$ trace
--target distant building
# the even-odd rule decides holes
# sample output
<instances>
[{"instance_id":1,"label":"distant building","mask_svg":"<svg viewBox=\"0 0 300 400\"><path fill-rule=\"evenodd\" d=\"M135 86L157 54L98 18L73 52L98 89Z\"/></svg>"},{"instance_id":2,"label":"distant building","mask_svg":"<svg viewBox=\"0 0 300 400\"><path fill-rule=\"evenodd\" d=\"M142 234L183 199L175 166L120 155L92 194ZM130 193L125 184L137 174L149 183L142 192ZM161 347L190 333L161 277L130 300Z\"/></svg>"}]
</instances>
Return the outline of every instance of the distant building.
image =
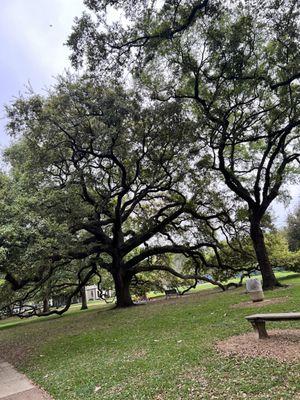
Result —
<instances>
[{"instance_id":1,"label":"distant building","mask_svg":"<svg viewBox=\"0 0 300 400\"><path fill-rule=\"evenodd\" d=\"M86 286L85 289L87 301L100 300L101 298L99 290L97 285L88 285L90 286Z\"/></svg>"}]
</instances>

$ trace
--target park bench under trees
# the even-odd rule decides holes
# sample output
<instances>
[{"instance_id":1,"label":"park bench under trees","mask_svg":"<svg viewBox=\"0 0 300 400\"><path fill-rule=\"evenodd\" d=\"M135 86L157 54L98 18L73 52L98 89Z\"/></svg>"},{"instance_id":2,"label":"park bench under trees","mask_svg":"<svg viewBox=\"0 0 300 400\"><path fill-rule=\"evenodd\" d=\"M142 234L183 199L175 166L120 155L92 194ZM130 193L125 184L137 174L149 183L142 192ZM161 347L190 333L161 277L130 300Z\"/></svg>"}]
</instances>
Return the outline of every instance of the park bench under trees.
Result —
<instances>
[{"instance_id":1,"label":"park bench under trees","mask_svg":"<svg viewBox=\"0 0 300 400\"><path fill-rule=\"evenodd\" d=\"M259 339L264 339L269 338L269 336L267 332L265 327L265 323L268 321L287 321L300 320L300 312L298 313L280 313L260 314L256 314L244 317L252 324L254 330L258 332Z\"/></svg>"},{"instance_id":2,"label":"park bench under trees","mask_svg":"<svg viewBox=\"0 0 300 400\"><path fill-rule=\"evenodd\" d=\"M164 292L165 290L166 299L167 299L172 296L176 296L176 297L178 296L178 292L177 289L173 288L174 289L165 289Z\"/></svg>"}]
</instances>

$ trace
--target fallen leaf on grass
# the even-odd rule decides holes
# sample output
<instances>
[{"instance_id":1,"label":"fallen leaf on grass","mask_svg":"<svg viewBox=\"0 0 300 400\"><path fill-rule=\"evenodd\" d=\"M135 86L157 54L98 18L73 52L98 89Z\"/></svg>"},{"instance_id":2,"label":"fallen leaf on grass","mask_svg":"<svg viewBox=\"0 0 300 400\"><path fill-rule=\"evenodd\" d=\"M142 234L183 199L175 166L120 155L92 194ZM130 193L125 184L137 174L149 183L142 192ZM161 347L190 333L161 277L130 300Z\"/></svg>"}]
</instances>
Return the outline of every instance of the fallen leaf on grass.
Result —
<instances>
[{"instance_id":1,"label":"fallen leaf on grass","mask_svg":"<svg viewBox=\"0 0 300 400\"><path fill-rule=\"evenodd\" d=\"M101 388L101 386L96 386L94 390L94 393L97 393Z\"/></svg>"}]
</instances>

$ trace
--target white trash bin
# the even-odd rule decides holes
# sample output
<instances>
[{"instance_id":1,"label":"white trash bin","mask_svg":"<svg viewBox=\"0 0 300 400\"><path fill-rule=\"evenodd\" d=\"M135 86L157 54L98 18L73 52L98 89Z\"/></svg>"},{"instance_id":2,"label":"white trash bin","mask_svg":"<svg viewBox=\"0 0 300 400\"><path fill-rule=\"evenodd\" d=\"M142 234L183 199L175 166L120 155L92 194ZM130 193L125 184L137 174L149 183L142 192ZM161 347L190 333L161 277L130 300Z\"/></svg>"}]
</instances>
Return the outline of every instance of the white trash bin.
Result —
<instances>
[{"instance_id":1,"label":"white trash bin","mask_svg":"<svg viewBox=\"0 0 300 400\"><path fill-rule=\"evenodd\" d=\"M252 301L255 302L263 301L264 299L264 294L262 288L261 282L256 279L248 279L246 282L246 289L249 294Z\"/></svg>"}]
</instances>

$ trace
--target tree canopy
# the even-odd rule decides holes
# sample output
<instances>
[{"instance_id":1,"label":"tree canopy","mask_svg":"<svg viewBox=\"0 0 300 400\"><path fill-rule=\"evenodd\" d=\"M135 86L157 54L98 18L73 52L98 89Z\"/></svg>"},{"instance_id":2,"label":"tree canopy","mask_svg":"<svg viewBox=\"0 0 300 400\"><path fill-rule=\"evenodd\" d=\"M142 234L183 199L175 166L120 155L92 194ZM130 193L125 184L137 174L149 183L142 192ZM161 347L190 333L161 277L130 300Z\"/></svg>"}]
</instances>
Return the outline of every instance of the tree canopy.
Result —
<instances>
[{"instance_id":1,"label":"tree canopy","mask_svg":"<svg viewBox=\"0 0 300 400\"><path fill-rule=\"evenodd\" d=\"M109 272L114 280L118 306L131 306L130 283L135 275L149 271L166 271L182 279L201 279L207 269L219 269L223 268L218 252L216 230L230 222L226 204L215 189L209 174L194 167L199 158L185 138L195 127L186 114L179 100L162 104L146 104L135 94L124 90L121 86L103 85L97 80L85 77L78 79L69 77L60 79L56 87L45 97L33 94L26 98L19 98L8 110L10 121L8 127L12 135L19 136L19 140L5 153L12 166L12 176L19 189L19 200L21 192L34 205L32 219L24 221L25 236L31 240L30 246L21 246L21 255L17 255L16 269L10 267L11 259L9 255L2 271L14 289L32 290L32 285L38 287L49 279L64 278L63 270L77 260L85 261L81 269L72 269L78 273L78 283L70 295L75 295L101 269ZM168 254L183 254L192 260L192 269L190 273L184 273L171 266L166 258ZM40 227L48 230L40 240L36 233ZM215 264L210 263L210 254L215 254ZM21 264L22 274L18 272Z\"/></svg>"},{"instance_id":2,"label":"tree canopy","mask_svg":"<svg viewBox=\"0 0 300 400\"><path fill-rule=\"evenodd\" d=\"M278 197L283 183L299 173L299 60L299 2L293 0L285 1L271 0L258 7L255 2L223 4L210 0L189 2L134 2L86 1L86 5L95 18L86 13L78 20L68 42L72 50L72 61L75 66L83 65L91 70L100 73L109 71L119 76L129 69L136 80L147 90L150 97L166 102L178 99L184 101L196 126L190 141L194 141L200 154L206 153L206 167L215 171L218 177L235 196L247 205L251 237L266 289L277 285L268 256L261 227L261 221L273 200ZM125 20L117 23L109 23L109 12L112 8Z\"/></svg>"},{"instance_id":3,"label":"tree canopy","mask_svg":"<svg viewBox=\"0 0 300 400\"><path fill-rule=\"evenodd\" d=\"M221 2L216 0L178 1L84 0L88 11L76 20L68 42L72 51L71 60L81 74L61 76L45 96L30 93L17 99L7 110L9 133L17 139L4 155L11 168L9 174L1 176L1 251L0 276L6 278L2 297L10 304L65 291L69 296L64 310L46 310L46 313L63 313L88 282L95 277L112 276L119 308L132 305L130 287L156 271L190 281L208 280L223 287L219 280L260 267L264 288L269 289L278 285L272 267L275 263L264 225L272 202L283 194L283 184L299 179L299 99L299 1L267 0L259 7L253 2ZM273 243L286 250L284 241L273 236ZM175 256L183 257L184 263L178 269L174 264Z\"/></svg>"}]
</instances>

